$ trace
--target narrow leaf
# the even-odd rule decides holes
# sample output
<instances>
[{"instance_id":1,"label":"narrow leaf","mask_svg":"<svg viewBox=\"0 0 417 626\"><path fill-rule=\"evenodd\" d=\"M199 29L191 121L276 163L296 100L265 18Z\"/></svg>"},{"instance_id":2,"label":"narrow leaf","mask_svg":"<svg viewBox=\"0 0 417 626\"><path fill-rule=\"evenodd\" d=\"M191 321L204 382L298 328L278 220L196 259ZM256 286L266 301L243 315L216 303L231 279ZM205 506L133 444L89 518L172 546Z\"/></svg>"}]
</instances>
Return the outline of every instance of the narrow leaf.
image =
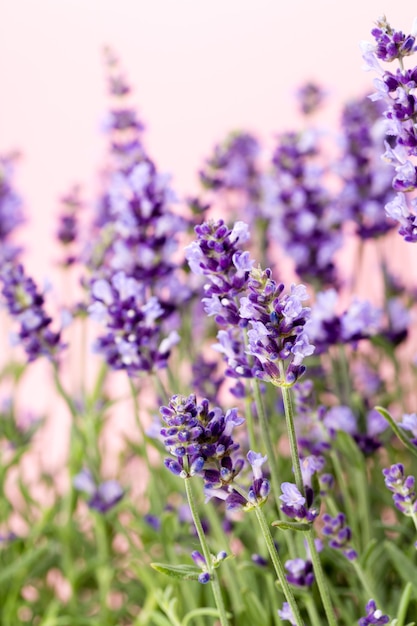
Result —
<instances>
[{"instance_id":1,"label":"narrow leaf","mask_svg":"<svg viewBox=\"0 0 417 626\"><path fill-rule=\"evenodd\" d=\"M305 531L309 531L312 525L308 523L298 522L294 522L279 520L275 520L271 525L280 529L281 530L286 530Z\"/></svg>"},{"instance_id":2,"label":"narrow leaf","mask_svg":"<svg viewBox=\"0 0 417 626\"><path fill-rule=\"evenodd\" d=\"M417 447L412 443L387 410L382 407L376 406L375 408L387 421L396 435L410 452L417 457Z\"/></svg>"},{"instance_id":3,"label":"narrow leaf","mask_svg":"<svg viewBox=\"0 0 417 626\"><path fill-rule=\"evenodd\" d=\"M171 577L176 579L187 580L198 580L198 576L202 573L200 569L190 565L174 565L158 563L151 563L151 567L157 571Z\"/></svg>"}]
</instances>

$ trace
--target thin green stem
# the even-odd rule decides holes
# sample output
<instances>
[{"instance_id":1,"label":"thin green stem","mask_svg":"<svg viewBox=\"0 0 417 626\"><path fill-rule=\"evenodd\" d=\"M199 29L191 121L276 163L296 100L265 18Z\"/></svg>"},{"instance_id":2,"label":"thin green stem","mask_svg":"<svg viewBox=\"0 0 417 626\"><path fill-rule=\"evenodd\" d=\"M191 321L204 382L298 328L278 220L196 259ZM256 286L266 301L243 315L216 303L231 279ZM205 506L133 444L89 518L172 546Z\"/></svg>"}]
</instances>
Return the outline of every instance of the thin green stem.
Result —
<instances>
[{"instance_id":1,"label":"thin green stem","mask_svg":"<svg viewBox=\"0 0 417 626\"><path fill-rule=\"evenodd\" d=\"M260 506L255 506L254 510L271 559L281 587L285 597L292 611L295 622L298 626L303 626L304 622L301 617L298 605L296 601L290 586L286 578L284 568L279 557L266 519Z\"/></svg>"},{"instance_id":2,"label":"thin green stem","mask_svg":"<svg viewBox=\"0 0 417 626\"><path fill-rule=\"evenodd\" d=\"M291 390L289 387L281 387L283 399L286 422L295 479L297 487L300 493L305 496L305 492L297 441L294 422L294 415ZM315 577L329 625L332 626L337 626L337 622L334 610L331 601L330 594L314 539L314 532L312 527L305 534L310 551ZM282 379L285 380L284 364L280 361L280 374Z\"/></svg>"},{"instance_id":3,"label":"thin green stem","mask_svg":"<svg viewBox=\"0 0 417 626\"><path fill-rule=\"evenodd\" d=\"M305 532L305 534L309 548L315 577L322 601L328 622L330 626L337 626L337 620L331 601L329 590L315 542L313 527L310 530Z\"/></svg>"},{"instance_id":4,"label":"thin green stem","mask_svg":"<svg viewBox=\"0 0 417 626\"><path fill-rule=\"evenodd\" d=\"M207 566L207 570L210 575L210 581L215 601L219 614L219 618L222 626L228 626L228 620L224 603L216 570L212 564L212 559L200 518L194 497L189 477L184 480L187 498L189 506L197 533L199 538L204 558Z\"/></svg>"},{"instance_id":5,"label":"thin green stem","mask_svg":"<svg viewBox=\"0 0 417 626\"><path fill-rule=\"evenodd\" d=\"M274 449L271 440L268 423L258 380L254 379L253 384L254 397L260 426L262 439L267 454L270 471L271 485L275 503L279 518L283 520L283 515L279 505L281 492L281 488L279 478L279 471ZM291 534L287 533L285 537L289 552L292 557L295 557L295 548L293 538Z\"/></svg>"}]
</instances>

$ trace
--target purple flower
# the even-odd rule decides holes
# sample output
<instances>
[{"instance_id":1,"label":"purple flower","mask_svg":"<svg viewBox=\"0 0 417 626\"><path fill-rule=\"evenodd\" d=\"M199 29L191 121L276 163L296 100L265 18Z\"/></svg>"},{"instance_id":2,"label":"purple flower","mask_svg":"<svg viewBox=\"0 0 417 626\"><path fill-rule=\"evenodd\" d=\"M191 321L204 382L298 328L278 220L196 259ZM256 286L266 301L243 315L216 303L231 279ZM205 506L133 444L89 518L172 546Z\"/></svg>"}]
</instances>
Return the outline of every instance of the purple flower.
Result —
<instances>
[{"instance_id":1,"label":"purple flower","mask_svg":"<svg viewBox=\"0 0 417 626\"><path fill-rule=\"evenodd\" d=\"M348 560L352 561L357 558L357 552L352 548L351 541L352 535L350 527L346 525L346 518L343 513L339 513L336 517L332 518L329 514L323 514L323 520L324 524L322 533L329 538L329 547L340 550Z\"/></svg>"},{"instance_id":2,"label":"purple flower","mask_svg":"<svg viewBox=\"0 0 417 626\"><path fill-rule=\"evenodd\" d=\"M78 214L81 207L80 190L78 186L74 186L67 195L61 198L61 211L59 215L59 222L57 230L57 237L65 249L66 255L62 262L64 266L68 266L72 264L76 261L78 255L73 249L78 237Z\"/></svg>"},{"instance_id":3,"label":"purple flower","mask_svg":"<svg viewBox=\"0 0 417 626\"><path fill-rule=\"evenodd\" d=\"M410 414L403 414L402 421L397 424L405 430L410 431L413 437L412 441L417 446L417 413L412 413Z\"/></svg>"},{"instance_id":4,"label":"purple flower","mask_svg":"<svg viewBox=\"0 0 417 626\"><path fill-rule=\"evenodd\" d=\"M305 560L300 558L296 558L291 560L287 560L285 563L285 567L287 571L286 577L289 583L298 587L311 587L314 582L314 576L312 564L311 560Z\"/></svg>"},{"instance_id":5,"label":"purple flower","mask_svg":"<svg viewBox=\"0 0 417 626\"><path fill-rule=\"evenodd\" d=\"M305 116L315 113L322 105L326 95L326 93L321 86L313 82L310 81L303 84L297 91L297 95L301 111Z\"/></svg>"},{"instance_id":6,"label":"purple flower","mask_svg":"<svg viewBox=\"0 0 417 626\"><path fill-rule=\"evenodd\" d=\"M269 480L265 479L261 468L268 458L251 450L247 453L247 459L252 468L253 480L249 488L247 497L249 504L256 505L261 505L266 501L270 492L270 485Z\"/></svg>"},{"instance_id":7,"label":"purple flower","mask_svg":"<svg viewBox=\"0 0 417 626\"><path fill-rule=\"evenodd\" d=\"M61 342L61 331L54 332L50 328L52 319L45 311L43 294L39 292L34 280L26 275L22 265L11 262L5 264L0 272L0 283L2 283L2 295L9 313L19 324L18 340L22 345L28 357L29 362L36 360L39 356L46 356L54 361L58 354L65 347Z\"/></svg>"},{"instance_id":8,"label":"purple flower","mask_svg":"<svg viewBox=\"0 0 417 626\"><path fill-rule=\"evenodd\" d=\"M260 151L260 147L256 138L248 133L236 132L230 134L224 142L215 146L214 153L206 162L204 168L200 172L200 179L204 187L215 190L242 190L247 192L250 198L255 193L258 170L258 158Z\"/></svg>"},{"instance_id":9,"label":"purple flower","mask_svg":"<svg viewBox=\"0 0 417 626\"><path fill-rule=\"evenodd\" d=\"M296 485L288 482L285 482L281 484L282 495L280 497L282 503L280 508L287 516L296 520L296 521L313 522L319 512L314 505L313 500L314 495L311 487L305 485L305 498L300 492Z\"/></svg>"},{"instance_id":10,"label":"purple flower","mask_svg":"<svg viewBox=\"0 0 417 626\"><path fill-rule=\"evenodd\" d=\"M239 444L235 443L232 437L234 428L242 424L244 420L239 417L236 409L230 409L225 413L218 407L210 408L208 400L204 398L198 405L194 394L187 397L179 395L172 396L169 405L160 407L161 416L166 426L161 429L161 435L166 449L174 458L165 459L165 466L172 472L184 478L197 474L203 476L206 487L213 489L220 489L231 482L243 467L243 461L239 459L234 460L231 455L238 450Z\"/></svg>"},{"instance_id":11,"label":"purple flower","mask_svg":"<svg viewBox=\"0 0 417 626\"><path fill-rule=\"evenodd\" d=\"M338 279L333 256L342 244L341 226L343 217L337 209L335 202L322 182L324 171L317 165L320 152L318 145L318 134L313 129L298 133L287 132L280 135L277 146L272 157L273 174L276 186L275 211L270 221L269 235L272 240L278 242L287 255L294 261L296 271L303 281L320 285L327 284L337 285Z\"/></svg>"},{"instance_id":12,"label":"purple flower","mask_svg":"<svg viewBox=\"0 0 417 626\"><path fill-rule=\"evenodd\" d=\"M390 137L384 157L395 169L392 184L398 196L386 204L387 215L398 220L400 225L399 232L406 241L417 242L417 221L414 194L417 184L416 169L414 163L407 158L417 156L417 134L415 122L417 111L417 102L414 94L417 84L417 68L406 69L403 65L403 58L413 54L417 50L414 33L407 35L391 27L385 17L377 21L377 27L372 30L372 34L375 39L375 44L366 43L362 45L365 60L367 64L366 69L376 70L380 77L375 80L376 93L372 95L372 100L381 100L385 107L383 113L386 123L386 132ZM384 71L378 60L385 62L398 61L400 66L395 72Z\"/></svg>"},{"instance_id":13,"label":"purple flower","mask_svg":"<svg viewBox=\"0 0 417 626\"><path fill-rule=\"evenodd\" d=\"M381 625L386 624L391 620L388 616L383 614L381 610L377 609L375 601L371 599L367 604L365 608L367 613L366 617L361 617L358 622L358 626L362 626Z\"/></svg>"},{"instance_id":14,"label":"purple flower","mask_svg":"<svg viewBox=\"0 0 417 626\"><path fill-rule=\"evenodd\" d=\"M289 294L283 295L284 284L277 285L271 277L271 270L252 269L248 282L248 296L241 298L240 314L243 319L247 319L251 327L247 334L248 338L247 353L255 357L255 363L252 371L256 377L272 382L277 385L291 385L304 373L305 367L301 364L305 357L313 354L314 348L309 342L308 336L303 330L310 313L310 309L302 305L303 301L308 297L304 285L292 285ZM283 379L280 369L280 365L284 366L284 361L286 366L285 374Z\"/></svg>"},{"instance_id":15,"label":"purple flower","mask_svg":"<svg viewBox=\"0 0 417 626\"><path fill-rule=\"evenodd\" d=\"M88 506L100 513L105 513L114 507L124 496L124 491L120 484L115 480L108 480L96 485L91 473L88 469L84 469L74 477L73 482L74 488L85 493L89 496Z\"/></svg>"},{"instance_id":16,"label":"purple flower","mask_svg":"<svg viewBox=\"0 0 417 626\"><path fill-rule=\"evenodd\" d=\"M14 170L14 163L18 154L12 154L8 155L0 155L0 262L4 263L15 258L20 249L10 242L10 237L15 229L24 222L23 201L14 188L13 180Z\"/></svg>"},{"instance_id":17,"label":"purple flower","mask_svg":"<svg viewBox=\"0 0 417 626\"><path fill-rule=\"evenodd\" d=\"M380 119L383 112L383 105L379 102L372 101L368 98L361 98L345 105L342 115L342 125L344 152L337 166L338 171L344 183L338 200L341 211L355 223L356 231L361 238L367 239L385 234L395 226L395 222L387 219L382 207L392 200L394 196L394 192L392 188L392 171L389 165L380 158L384 147L384 140L386 136L385 125L381 125Z\"/></svg>"},{"instance_id":18,"label":"purple flower","mask_svg":"<svg viewBox=\"0 0 417 626\"><path fill-rule=\"evenodd\" d=\"M291 608L288 602L284 602L282 608L283 609L278 609L278 613L279 617L283 620L286 620L290 622L292 626L297 626L297 623L295 619Z\"/></svg>"},{"instance_id":19,"label":"purple flower","mask_svg":"<svg viewBox=\"0 0 417 626\"><path fill-rule=\"evenodd\" d=\"M417 511L417 501L415 489L415 480L414 476L405 476L403 464L399 463L393 465L388 468L382 470L384 477L386 487L393 493L393 500L396 507L399 510L406 516L413 516Z\"/></svg>"},{"instance_id":20,"label":"purple flower","mask_svg":"<svg viewBox=\"0 0 417 626\"><path fill-rule=\"evenodd\" d=\"M179 340L178 333L174 330L170 332L166 321L170 314L169 309L161 304L155 296L146 299L142 283L122 272L118 272L109 280L101 279L93 280L91 288L92 303L88 310L92 318L105 325L106 333L98 338L95 345L95 350L104 355L108 364L115 370L125 369L130 376L136 375L140 372L149 372L166 366L172 348Z\"/></svg>"}]
</instances>

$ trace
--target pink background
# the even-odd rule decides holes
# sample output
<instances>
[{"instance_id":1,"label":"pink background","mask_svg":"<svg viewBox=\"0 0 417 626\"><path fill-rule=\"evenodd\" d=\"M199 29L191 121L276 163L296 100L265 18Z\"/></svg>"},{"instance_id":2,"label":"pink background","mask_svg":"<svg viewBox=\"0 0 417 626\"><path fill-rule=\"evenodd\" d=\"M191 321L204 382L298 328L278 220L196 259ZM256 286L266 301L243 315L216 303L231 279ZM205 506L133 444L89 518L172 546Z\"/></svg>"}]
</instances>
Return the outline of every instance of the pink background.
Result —
<instances>
[{"instance_id":1,"label":"pink background","mask_svg":"<svg viewBox=\"0 0 417 626\"><path fill-rule=\"evenodd\" d=\"M159 167L173 174L173 185L180 196L196 190L196 171L214 143L228 131L239 127L251 130L266 139L296 123L294 89L310 77L321 82L330 93L334 116L346 99L372 90L372 75L364 71L358 42L371 39L370 32L375 20L385 12L393 26L408 32L417 13L414 3L370 0L349 2L296 0L110 0L0 0L0 153L17 147L23 154L17 173L17 181L32 220L25 234L30 256L35 262L33 270L44 276L53 257L49 244L54 231L58 197L74 182L82 183L87 198L93 198L98 183L97 172L104 161L105 145L99 126L107 105L101 50L107 43L117 52L131 82L140 115L147 125L146 146Z\"/></svg>"},{"instance_id":2,"label":"pink background","mask_svg":"<svg viewBox=\"0 0 417 626\"><path fill-rule=\"evenodd\" d=\"M332 124L346 99L372 91L372 75L365 72L358 42L371 39L370 32L376 19L385 13L393 26L408 32L417 13L416 3L369 0L342 2L331 0L0 0L0 153L15 149L22 151L16 182L25 202L31 225L23 233L32 274L41 280L49 273L55 254L53 242L59 198L74 183L81 183L86 199L93 199L98 187L98 171L105 161L106 145L99 127L108 105L101 49L109 44L119 56L134 90L139 113L147 125L146 146L161 170L173 173L173 186L180 197L197 190L196 172L214 144L233 128L250 129L266 141L276 132L289 129L300 122L296 115L294 91L304 80L315 79L329 91L331 105L327 121ZM44 359L34 370L36 392L27 393L24 402L47 409L50 416L47 463L49 467L60 466L62 450L56 443L69 426L65 416L56 420L56 405L46 389L44 375L51 375Z\"/></svg>"}]
</instances>

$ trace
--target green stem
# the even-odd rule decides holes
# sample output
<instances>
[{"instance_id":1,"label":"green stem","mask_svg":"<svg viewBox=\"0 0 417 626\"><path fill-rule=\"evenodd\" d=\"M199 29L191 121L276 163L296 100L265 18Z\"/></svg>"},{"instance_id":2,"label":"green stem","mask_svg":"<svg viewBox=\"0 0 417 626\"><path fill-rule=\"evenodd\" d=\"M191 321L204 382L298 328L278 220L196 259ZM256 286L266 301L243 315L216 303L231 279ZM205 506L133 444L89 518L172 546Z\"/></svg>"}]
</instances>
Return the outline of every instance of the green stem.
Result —
<instances>
[{"instance_id":1,"label":"green stem","mask_svg":"<svg viewBox=\"0 0 417 626\"><path fill-rule=\"evenodd\" d=\"M322 622L321 618L318 613L317 608L313 596L310 594L305 594L305 603L306 607L310 620L312 626L322 626Z\"/></svg>"},{"instance_id":2,"label":"green stem","mask_svg":"<svg viewBox=\"0 0 417 626\"><path fill-rule=\"evenodd\" d=\"M240 576L240 572L235 562L235 558L231 561L226 561L222 566L225 570L226 575L230 592L230 595L234 611L237 615L242 611L243 605L242 598L238 583ZM208 520L213 534L218 544L219 552L220 549L224 549L225 541L227 541L226 548L230 550L229 543L221 526L217 512L212 502L208 502L206 508Z\"/></svg>"},{"instance_id":3,"label":"green stem","mask_svg":"<svg viewBox=\"0 0 417 626\"><path fill-rule=\"evenodd\" d=\"M279 473L275 453L269 433L268 422L265 411L262 397L258 380L254 379L253 382L253 391L261 432L263 444L268 458L268 462L271 474L271 483L273 494L275 499L275 503L280 513L279 505L281 492L280 484L278 478Z\"/></svg>"},{"instance_id":4,"label":"green stem","mask_svg":"<svg viewBox=\"0 0 417 626\"><path fill-rule=\"evenodd\" d=\"M197 533L199 538L204 558L207 566L207 570L210 575L210 581L215 601L219 614L221 626L227 626L229 624L216 570L213 567L211 554L207 543L206 538L199 515L193 493L189 477L184 480L184 482L189 506Z\"/></svg>"},{"instance_id":5,"label":"green stem","mask_svg":"<svg viewBox=\"0 0 417 626\"><path fill-rule=\"evenodd\" d=\"M279 471L274 449L271 440L266 414L258 380L253 379L253 389L255 401L261 432L262 440L267 454L270 471L271 486L276 508L280 519L284 518L283 514L279 506L281 492L281 488L279 478ZM291 557L294 558L296 552L292 534L286 533L285 538L289 552Z\"/></svg>"},{"instance_id":6,"label":"green stem","mask_svg":"<svg viewBox=\"0 0 417 626\"><path fill-rule=\"evenodd\" d=\"M315 544L313 527L311 530L304 532L308 543L316 581L328 622L330 626L337 626L337 621L331 601L330 595L319 555Z\"/></svg>"},{"instance_id":7,"label":"green stem","mask_svg":"<svg viewBox=\"0 0 417 626\"><path fill-rule=\"evenodd\" d=\"M259 524L271 559L281 587L285 597L292 611L295 622L298 626L303 626L304 623L301 617L299 609L290 586L286 578L284 569L278 554L266 519L260 506L255 506L254 509Z\"/></svg>"},{"instance_id":8,"label":"green stem","mask_svg":"<svg viewBox=\"0 0 417 626\"><path fill-rule=\"evenodd\" d=\"M283 386L281 388L283 399L286 422L295 479L297 487L300 493L305 496L305 491L301 468L294 422L294 414L292 401L291 388ZM329 625L332 626L337 626L337 621L331 601L330 594L314 539L314 532L312 527L310 530L305 532L306 537L310 551L315 577L322 601ZM284 364L280 361L280 377L285 380Z\"/></svg>"},{"instance_id":9,"label":"green stem","mask_svg":"<svg viewBox=\"0 0 417 626\"><path fill-rule=\"evenodd\" d=\"M56 388L59 394L65 402L73 418L77 416L78 412L72 399L65 389L62 383L59 374L58 365L55 361L53 364L54 380Z\"/></svg>"}]
</instances>

